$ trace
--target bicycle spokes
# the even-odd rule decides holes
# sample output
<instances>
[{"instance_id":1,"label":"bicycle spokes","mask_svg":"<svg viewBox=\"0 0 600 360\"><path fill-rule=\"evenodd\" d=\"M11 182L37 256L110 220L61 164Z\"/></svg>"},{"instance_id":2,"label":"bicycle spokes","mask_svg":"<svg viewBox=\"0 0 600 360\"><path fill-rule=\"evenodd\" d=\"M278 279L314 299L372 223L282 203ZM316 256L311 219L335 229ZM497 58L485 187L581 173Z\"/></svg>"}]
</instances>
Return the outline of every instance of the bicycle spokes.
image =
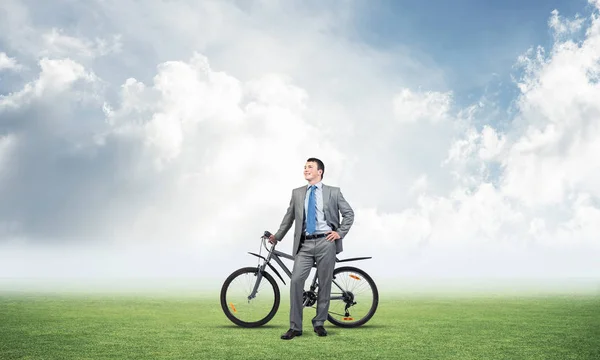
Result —
<instances>
[{"instance_id":1,"label":"bicycle spokes","mask_svg":"<svg viewBox=\"0 0 600 360\"><path fill-rule=\"evenodd\" d=\"M241 326L249 327L258 326L267 321L274 315L279 303L279 291L273 279L269 275L265 275L258 279L257 274L258 270L255 268L245 268L239 270L230 276L225 283L221 295L221 303L226 315L235 323ZM254 297L250 296L254 288L258 288ZM257 280L261 280L260 281L257 287Z\"/></svg>"},{"instance_id":2,"label":"bicycle spokes","mask_svg":"<svg viewBox=\"0 0 600 360\"><path fill-rule=\"evenodd\" d=\"M331 291L331 298L329 310L329 320L334 324L345 327L352 327L361 325L370 319L374 313L378 303L378 292L372 279L363 271L359 269L351 267L343 267L335 270Z\"/></svg>"}]
</instances>

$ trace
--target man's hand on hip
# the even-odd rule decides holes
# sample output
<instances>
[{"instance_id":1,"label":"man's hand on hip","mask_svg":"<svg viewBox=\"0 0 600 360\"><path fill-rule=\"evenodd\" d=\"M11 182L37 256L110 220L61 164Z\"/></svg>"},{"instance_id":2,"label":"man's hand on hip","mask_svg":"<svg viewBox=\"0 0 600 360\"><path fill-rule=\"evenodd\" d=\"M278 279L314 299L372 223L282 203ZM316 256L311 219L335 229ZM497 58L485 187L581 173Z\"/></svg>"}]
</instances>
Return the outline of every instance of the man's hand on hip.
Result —
<instances>
[{"instance_id":1,"label":"man's hand on hip","mask_svg":"<svg viewBox=\"0 0 600 360\"><path fill-rule=\"evenodd\" d=\"M331 231L327 232L326 240L329 241L333 242L334 241L340 239L340 235L336 232L334 231Z\"/></svg>"}]
</instances>

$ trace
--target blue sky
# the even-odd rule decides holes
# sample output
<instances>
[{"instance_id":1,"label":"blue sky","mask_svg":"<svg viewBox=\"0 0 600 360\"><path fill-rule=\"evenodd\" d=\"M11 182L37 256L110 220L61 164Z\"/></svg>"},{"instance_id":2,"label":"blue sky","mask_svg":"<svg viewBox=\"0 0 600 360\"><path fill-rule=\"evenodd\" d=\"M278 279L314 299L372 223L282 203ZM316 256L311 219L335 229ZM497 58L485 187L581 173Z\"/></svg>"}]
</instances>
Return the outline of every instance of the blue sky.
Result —
<instances>
[{"instance_id":1,"label":"blue sky","mask_svg":"<svg viewBox=\"0 0 600 360\"><path fill-rule=\"evenodd\" d=\"M416 56L443 68L446 76L446 88L436 89L442 91L453 90L458 100L464 104L473 102L489 88L493 91L501 88L504 94L499 99L505 106L516 93L512 85L506 83L514 72L512 68L518 56L531 47L543 46L547 48L553 44L552 35L548 27L548 20L553 10L558 9L561 16L572 17L578 14L587 17L591 8L586 0L517 0L495 1L465 0L449 1L386 0L375 2L364 2L356 19L356 37L370 46L382 49L392 49L401 45L408 46Z\"/></svg>"}]
</instances>

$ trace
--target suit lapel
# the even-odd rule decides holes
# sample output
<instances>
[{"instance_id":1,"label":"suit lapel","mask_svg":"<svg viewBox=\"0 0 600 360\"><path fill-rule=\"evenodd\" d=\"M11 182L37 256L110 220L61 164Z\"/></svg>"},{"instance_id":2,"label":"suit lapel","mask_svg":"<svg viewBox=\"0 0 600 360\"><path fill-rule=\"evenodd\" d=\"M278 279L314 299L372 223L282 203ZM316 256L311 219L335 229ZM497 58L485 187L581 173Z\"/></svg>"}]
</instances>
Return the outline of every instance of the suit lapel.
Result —
<instances>
[{"instance_id":1,"label":"suit lapel","mask_svg":"<svg viewBox=\"0 0 600 360\"><path fill-rule=\"evenodd\" d=\"M301 214L301 224L302 233L304 233L306 229L306 220L305 207L304 209L307 188L306 187L302 187L297 190L296 200L296 204L297 214Z\"/></svg>"},{"instance_id":2,"label":"suit lapel","mask_svg":"<svg viewBox=\"0 0 600 360\"><path fill-rule=\"evenodd\" d=\"M326 185L323 184L322 188L323 196L323 211L326 215L329 204L330 196L330 188Z\"/></svg>"},{"instance_id":3,"label":"suit lapel","mask_svg":"<svg viewBox=\"0 0 600 360\"><path fill-rule=\"evenodd\" d=\"M304 205L306 190L302 188L299 188L296 194L296 208L298 212L304 213Z\"/></svg>"}]
</instances>

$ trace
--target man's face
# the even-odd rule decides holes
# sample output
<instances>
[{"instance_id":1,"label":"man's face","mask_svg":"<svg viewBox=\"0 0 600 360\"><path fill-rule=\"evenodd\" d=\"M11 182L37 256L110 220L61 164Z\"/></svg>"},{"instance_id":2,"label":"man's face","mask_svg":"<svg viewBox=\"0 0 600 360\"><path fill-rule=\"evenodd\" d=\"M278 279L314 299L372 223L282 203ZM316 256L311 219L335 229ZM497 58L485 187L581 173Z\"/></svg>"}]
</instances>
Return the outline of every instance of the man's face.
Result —
<instances>
[{"instance_id":1,"label":"man's face","mask_svg":"<svg viewBox=\"0 0 600 360\"><path fill-rule=\"evenodd\" d=\"M321 170L318 170L318 166L316 162L307 162L304 167L304 175L306 180L310 182L311 181L316 180L316 181L320 179Z\"/></svg>"}]
</instances>

